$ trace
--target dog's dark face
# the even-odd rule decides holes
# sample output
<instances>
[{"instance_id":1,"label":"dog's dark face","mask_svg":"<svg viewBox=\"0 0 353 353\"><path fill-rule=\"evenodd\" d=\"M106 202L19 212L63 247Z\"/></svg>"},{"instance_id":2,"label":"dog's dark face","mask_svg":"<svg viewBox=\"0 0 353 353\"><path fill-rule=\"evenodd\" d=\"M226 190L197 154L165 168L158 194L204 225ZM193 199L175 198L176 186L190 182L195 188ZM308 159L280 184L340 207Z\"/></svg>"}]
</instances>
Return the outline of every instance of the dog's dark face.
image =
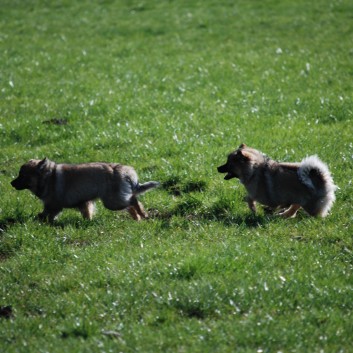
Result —
<instances>
[{"instance_id":1,"label":"dog's dark face","mask_svg":"<svg viewBox=\"0 0 353 353\"><path fill-rule=\"evenodd\" d=\"M37 160L31 160L20 167L19 176L10 183L17 190L21 190L28 189L35 193L37 188L38 181L40 174L40 168L43 161Z\"/></svg>"},{"instance_id":2,"label":"dog's dark face","mask_svg":"<svg viewBox=\"0 0 353 353\"><path fill-rule=\"evenodd\" d=\"M224 178L225 180L229 180L233 178L239 178L242 176L243 172L247 167L249 160L247 156L243 153L243 149L247 147L243 143L238 149L228 155L227 162L223 165L219 166L217 169L219 173L227 173Z\"/></svg>"}]
</instances>

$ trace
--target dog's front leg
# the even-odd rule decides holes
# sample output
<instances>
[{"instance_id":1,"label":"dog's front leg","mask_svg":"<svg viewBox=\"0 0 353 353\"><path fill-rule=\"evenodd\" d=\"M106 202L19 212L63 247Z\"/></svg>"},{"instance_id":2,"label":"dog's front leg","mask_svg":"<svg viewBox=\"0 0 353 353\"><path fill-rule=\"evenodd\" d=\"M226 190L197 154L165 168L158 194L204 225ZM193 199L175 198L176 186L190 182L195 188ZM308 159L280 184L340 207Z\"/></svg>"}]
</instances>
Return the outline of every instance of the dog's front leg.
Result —
<instances>
[{"instance_id":1,"label":"dog's front leg","mask_svg":"<svg viewBox=\"0 0 353 353\"><path fill-rule=\"evenodd\" d=\"M246 196L245 199L246 203L247 201L248 206L253 213L255 214L256 212L256 204L255 200L253 200L250 196Z\"/></svg>"},{"instance_id":2,"label":"dog's front leg","mask_svg":"<svg viewBox=\"0 0 353 353\"><path fill-rule=\"evenodd\" d=\"M90 220L92 219L95 212L95 203L92 201L88 201L79 205L78 208L84 218Z\"/></svg>"},{"instance_id":3,"label":"dog's front leg","mask_svg":"<svg viewBox=\"0 0 353 353\"><path fill-rule=\"evenodd\" d=\"M139 214L137 212L133 206L131 206L127 208L128 211L133 218L134 220L139 221L141 220L141 218Z\"/></svg>"},{"instance_id":4,"label":"dog's front leg","mask_svg":"<svg viewBox=\"0 0 353 353\"><path fill-rule=\"evenodd\" d=\"M148 215L143 206L141 202L140 203L134 195L130 200L130 205L131 205L128 209L129 212L135 220L139 220L138 221L142 219L148 218Z\"/></svg>"}]
</instances>

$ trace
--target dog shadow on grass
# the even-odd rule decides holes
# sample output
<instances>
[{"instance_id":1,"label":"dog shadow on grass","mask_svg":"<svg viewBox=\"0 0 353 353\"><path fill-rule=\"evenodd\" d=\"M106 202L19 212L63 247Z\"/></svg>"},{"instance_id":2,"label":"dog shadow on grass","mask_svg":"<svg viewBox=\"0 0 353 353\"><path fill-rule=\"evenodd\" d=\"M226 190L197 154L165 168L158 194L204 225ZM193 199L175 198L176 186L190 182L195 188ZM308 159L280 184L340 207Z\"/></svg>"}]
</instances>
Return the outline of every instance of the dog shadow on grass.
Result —
<instances>
[{"instance_id":1,"label":"dog shadow on grass","mask_svg":"<svg viewBox=\"0 0 353 353\"><path fill-rule=\"evenodd\" d=\"M17 217L8 216L6 217L0 218L0 262L4 261L12 257L21 246L22 241L10 236L8 238L7 233L10 229L18 224L22 224L26 222L27 218L22 215L18 215Z\"/></svg>"},{"instance_id":2,"label":"dog shadow on grass","mask_svg":"<svg viewBox=\"0 0 353 353\"><path fill-rule=\"evenodd\" d=\"M0 235L5 232L10 228L18 224L22 224L27 222L30 217L28 217L21 215L17 215L15 216L10 216L2 218L0 218Z\"/></svg>"},{"instance_id":3,"label":"dog shadow on grass","mask_svg":"<svg viewBox=\"0 0 353 353\"><path fill-rule=\"evenodd\" d=\"M207 190L207 183L202 180L182 181L177 177L171 177L162 184L162 188L175 198L179 199L176 205L169 209L161 211L153 209L149 210L150 218L161 220L164 227L171 227L175 218L182 218L186 223L191 222L197 223L202 221L205 222L217 222L222 224L227 227L238 226L244 226L250 228L256 228L268 223L269 219L268 215L259 213L255 215L249 212L245 215L241 214L237 214L237 212L232 205L232 201L228 198L221 198L212 205L208 206L203 205L202 201L196 197L197 193Z\"/></svg>"},{"instance_id":4,"label":"dog shadow on grass","mask_svg":"<svg viewBox=\"0 0 353 353\"><path fill-rule=\"evenodd\" d=\"M0 218L0 235L7 232L11 228L17 225L25 224L28 222L32 221L39 225L47 225L55 228L59 228L63 229L67 227L78 228L83 229L87 228L92 225L92 221L84 220L80 218L76 217L65 216L59 217L52 223L48 221L44 221L39 219L38 215L24 215L20 214L22 215L17 215L13 217L8 217Z\"/></svg>"},{"instance_id":5,"label":"dog shadow on grass","mask_svg":"<svg viewBox=\"0 0 353 353\"><path fill-rule=\"evenodd\" d=\"M184 219L184 223L193 223L197 224L200 222L215 222L223 224L225 227L242 226L249 228L255 228L260 227L268 223L269 217L265 215L253 215L255 214L241 215L233 214L225 210L225 212L220 214L214 213L210 210L203 211L198 209L190 209L186 210L183 204L183 212L178 205L174 209L161 212L155 209L149 210L150 215L149 219L157 219L162 221L163 227L168 228L173 226L174 221L177 217Z\"/></svg>"},{"instance_id":6,"label":"dog shadow on grass","mask_svg":"<svg viewBox=\"0 0 353 353\"><path fill-rule=\"evenodd\" d=\"M213 217L209 217L207 218L211 221L213 220L222 224L227 227L238 226L244 226L248 228L255 228L260 227L268 223L269 219L269 218L263 215L257 215L250 213L249 214L243 215L238 215L234 214L230 215L222 215Z\"/></svg>"},{"instance_id":7,"label":"dog shadow on grass","mask_svg":"<svg viewBox=\"0 0 353 353\"><path fill-rule=\"evenodd\" d=\"M0 219L0 234L4 232L9 228L15 224L18 223L22 223L12 217L5 217L7 218Z\"/></svg>"}]
</instances>

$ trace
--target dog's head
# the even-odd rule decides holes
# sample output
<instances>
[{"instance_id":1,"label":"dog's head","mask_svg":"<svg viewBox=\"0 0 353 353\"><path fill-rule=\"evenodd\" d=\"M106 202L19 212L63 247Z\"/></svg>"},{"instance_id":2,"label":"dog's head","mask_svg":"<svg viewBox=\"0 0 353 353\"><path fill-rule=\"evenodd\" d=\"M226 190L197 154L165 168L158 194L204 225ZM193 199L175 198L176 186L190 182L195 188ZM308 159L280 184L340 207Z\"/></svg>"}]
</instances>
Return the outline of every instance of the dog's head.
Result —
<instances>
[{"instance_id":1,"label":"dog's head","mask_svg":"<svg viewBox=\"0 0 353 353\"><path fill-rule=\"evenodd\" d=\"M38 160L32 159L23 165L21 166L18 177L11 182L11 185L17 190L21 190L28 189L34 193L34 194L38 194L39 182L43 176L47 174L51 167L52 162L45 158L42 160Z\"/></svg>"},{"instance_id":2,"label":"dog's head","mask_svg":"<svg viewBox=\"0 0 353 353\"><path fill-rule=\"evenodd\" d=\"M233 178L238 178L242 180L248 179L248 178L252 173L254 165L264 162L264 157L262 153L254 149L248 147L244 144L241 144L238 149L229 154L226 163L222 165L217 168L219 173L227 173L224 178L225 180L229 180Z\"/></svg>"}]
</instances>

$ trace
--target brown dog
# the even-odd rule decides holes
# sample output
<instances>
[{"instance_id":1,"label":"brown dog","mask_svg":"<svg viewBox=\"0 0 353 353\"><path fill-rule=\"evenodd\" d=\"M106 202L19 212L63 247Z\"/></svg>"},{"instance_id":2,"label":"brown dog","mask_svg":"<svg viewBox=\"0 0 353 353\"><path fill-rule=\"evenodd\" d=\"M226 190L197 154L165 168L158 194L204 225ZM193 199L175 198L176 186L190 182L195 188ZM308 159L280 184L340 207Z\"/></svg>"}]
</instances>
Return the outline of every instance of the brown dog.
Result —
<instances>
[{"instance_id":1,"label":"brown dog","mask_svg":"<svg viewBox=\"0 0 353 353\"><path fill-rule=\"evenodd\" d=\"M248 194L246 200L251 210L255 213L256 209L255 202L257 201L271 208L287 208L280 215L286 218L291 217L295 217L298 210L301 207L312 216L320 216L325 217L331 208L335 200L335 191L337 187L334 184L327 166L316 156L311 156L306 158L299 163L280 163L270 159L259 151L248 147L244 143L237 149L228 156L227 163L217 168L219 173L227 173L224 179L238 178L247 190Z\"/></svg>"},{"instance_id":2,"label":"brown dog","mask_svg":"<svg viewBox=\"0 0 353 353\"><path fill-rule=\"evenodd\" d=\"M48 219L51 223L57 215L65 208L77 208L85 219L91 219L94 212L94 199L101 199L106 208L112 210L120 210L127 209L131 215L136 220L148 217L142 205L137 199L138 195L158 186L158 182L151 181L143 184L139 184L137 175L133 167L112 163L63 164L57 164L46 158L42 160L31 160L23 165L20 170L18 177L11 182L11 185L18 190L28 189L41 199L44 205L44 211L38 215L40 219Z\"/></svg>"}]
</instances>

